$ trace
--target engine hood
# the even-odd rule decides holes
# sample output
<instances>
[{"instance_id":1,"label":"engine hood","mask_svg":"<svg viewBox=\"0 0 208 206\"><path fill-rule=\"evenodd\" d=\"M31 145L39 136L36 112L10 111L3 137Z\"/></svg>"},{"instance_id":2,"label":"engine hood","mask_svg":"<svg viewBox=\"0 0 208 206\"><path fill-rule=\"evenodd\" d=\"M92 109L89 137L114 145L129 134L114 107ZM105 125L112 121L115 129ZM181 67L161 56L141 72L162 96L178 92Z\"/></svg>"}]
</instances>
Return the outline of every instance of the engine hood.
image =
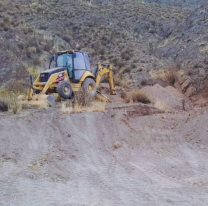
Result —
<instances>
[{"instance_id":1,"label":"engine hood","mask_svg":"<svg viewBox=\"0 0 208 206\"><path fill-rule=\"evenodd\" d=\"M49 69L42 72L41 74L46 74L46 73L50 75L56 73L66 70L66 68L64 67L56 67L58 68Z\"/></svg>"},{"instance_id":2,"label":"engine hood","mask_svg":"<svg viewBox=\"0 0 208 206\"><path fill-rule=\"evenodd\" d=\"M61 72L67 69L64 67L58 67L56 68L50 69L43 71L40 75L40 82L47 82L51 75L57 73Z\"/></svg>"}]
</instances>

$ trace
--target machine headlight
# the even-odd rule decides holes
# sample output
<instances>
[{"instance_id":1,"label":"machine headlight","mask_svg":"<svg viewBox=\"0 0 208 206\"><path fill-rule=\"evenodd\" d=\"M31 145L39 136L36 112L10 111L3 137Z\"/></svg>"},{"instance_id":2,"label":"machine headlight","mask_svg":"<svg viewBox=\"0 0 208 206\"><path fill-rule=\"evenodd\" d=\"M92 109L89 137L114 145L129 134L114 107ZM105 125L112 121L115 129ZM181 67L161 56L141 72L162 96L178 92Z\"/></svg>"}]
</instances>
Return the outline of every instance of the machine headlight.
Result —
<instances>
[{"instance_id":1,"label":"machine headlight","mask_svg":"<svg viewBox=\"0 0 208 206\"><path fill-rule=\"evenodd\" d=\"M58 76L59 79L61 77L64 76L64 73L60 73Z\"/></svg>"}]
</instances>

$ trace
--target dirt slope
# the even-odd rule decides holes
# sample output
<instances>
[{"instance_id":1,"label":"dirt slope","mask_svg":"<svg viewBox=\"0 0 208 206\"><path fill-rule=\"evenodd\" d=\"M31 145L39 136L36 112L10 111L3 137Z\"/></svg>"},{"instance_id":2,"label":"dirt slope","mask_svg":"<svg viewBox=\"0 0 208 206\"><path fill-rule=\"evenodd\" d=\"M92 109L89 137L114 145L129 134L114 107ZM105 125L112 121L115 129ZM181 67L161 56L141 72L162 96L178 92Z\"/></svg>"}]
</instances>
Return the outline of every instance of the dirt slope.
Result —
<instances>
[{"instance_id":1,"label":"dirt slope","mask_svg":"<svg viewBox=\"0 0 208 206\"><path fill-rule=\"evenodd\" d=\"M32 114L27 111L18 116L0 115L0 205L22 205L57 205L85 206L106 205L126 205L130 206L145 205L188 205L207 205L208 201L207 193L208 175L208 144L207 139L208 131L206 127L208 120L207 110L202 110L191 112L180 112L180 114L154 114L150 116L137 116L130 117L125 110L112 115L110 112L102 113L84 113L68 115L62 115L56 111L49 110L44 112L40 111Z\"/></svg>"}]
</instances>

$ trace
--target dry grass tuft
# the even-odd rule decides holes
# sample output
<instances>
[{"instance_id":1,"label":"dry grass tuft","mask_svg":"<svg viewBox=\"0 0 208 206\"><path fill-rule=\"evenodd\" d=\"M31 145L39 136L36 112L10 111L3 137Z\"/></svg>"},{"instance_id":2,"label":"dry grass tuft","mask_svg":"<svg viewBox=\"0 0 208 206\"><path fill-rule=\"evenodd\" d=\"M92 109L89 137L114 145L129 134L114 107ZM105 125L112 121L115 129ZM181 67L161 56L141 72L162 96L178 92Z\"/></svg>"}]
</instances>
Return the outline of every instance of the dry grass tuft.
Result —
<instances>
[{"instance_id":1,"label":"dry grass tuft","mask_svg":"<svg viewBox=\"0 0 208 206\"><path fill-rule=\"evenodd\" d=\"M162 112L168 112L168 109L166 103L161 100L157 99L154 105L154 107L158 109Z\"/></svg>"},{"instance_id":2,"label":"dry grass tuft","mask_svg":"<svg viewBox=\"0 0 208 206\"><path fill-rule=\"evenodd\" d=\"M91 105L89 106L82 106L78 104L73 104L67 105L66 102L63 102L61 107L61 111L64 113L68 113L85 112L104 112L105 110L105 104L107 103L98 101L93 101Z\"/></svg>"},{"instance_id":3,"label":"dry grass tuft","mask_svg":"<svg viewBox=\"0 0 208 206\"><path fill-rule=\"evenodd\" d=\"M13 112L15 114L21 111L22 110L22 106L18 103L17 98L18 94L19 95L21 94L18 92L14 92L4 88L0 88L0 101L1 101L3 105L4 103L4 108L6 108L7 107L9 112Z\"/></svg>"},{"instance_id":4,"label":"dry grass tuft","mask_svg":"<svg viewBox=\"0 0 208 206\"><path fill-rule=\"evenodd\" d=\"M164 69L154 72L150 72L150 76L154 78L160 79L168 83L169 85L174 86L175 83L178 79L178 74L176 69L171 67Z\"/></svg>"},{"instance_id":5,"label":"dry grass tuft","mask_svg":"<svg viewBox=\"0 0 208 206\"><path fill-rule=\"evenodd\" d=\"M148 95L144 92L138 89L137 89L135 90L134 90L127 96L126 101L128 103L136 102L140 102L146 104L150 103L150 101Z\"/></svg>"},{"instance_id":6,"label":"dry grass tuft","mask_svg":"<svg viewBox=\"0 0 208 206\"><path fill-rule=\"evenodd\" d=\"M165 73L164 77L164 81L168 82L171 86L173 86L177 80L178 78L177 72L173 69L172 68L168 68L170 69L165 70L164 75Z\"/></svg>"},{"instance_id":7,"label":"dry grass tuft","mask_svg":"<svg viewBox=\"0 0 208 206\"><path fill-rule=\"evenodd\" d=\"M76 92L74 98L74 102L73 100L74 105L79 105L81 107L87 107L91 106L94 100L94 97L93 97L87 93L83 91L79 91L81 92Z\"/></svg>"},{"instance_id":8,"label":"dry grass tuft","mask_svg":"<svg viewBox=\"0 0 208 206\"><path fill-rule=\"evenodd\" d=\"M74 100L67 105L67 103L65 102L63 102L61 107L61 111L65 113L86 112L101 112L105 111L105 105L106 103L98 101L95 101L94 97L92 97L89 95L83 92L76 92L75 95Z\"/></svg>"}]
</instances>

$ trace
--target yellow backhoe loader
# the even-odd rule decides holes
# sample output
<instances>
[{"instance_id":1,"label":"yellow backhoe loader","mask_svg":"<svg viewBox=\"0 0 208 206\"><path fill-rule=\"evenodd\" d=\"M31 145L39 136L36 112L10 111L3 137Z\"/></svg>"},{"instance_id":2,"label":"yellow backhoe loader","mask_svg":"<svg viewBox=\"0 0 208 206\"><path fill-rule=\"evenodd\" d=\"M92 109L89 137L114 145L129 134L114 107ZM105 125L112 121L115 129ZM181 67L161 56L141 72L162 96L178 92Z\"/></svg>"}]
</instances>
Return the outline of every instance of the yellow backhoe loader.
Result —
<instances>
[{"instance_id":1,"label":"yellow backhoe loader","mask_svg":"<svg viewBox=\"0 0 208 206\"><path fill-rule=\"evenodd\" d=\"M84 52L71 50L65 51L60 51L53 55L50 61L49 65L49 69L41 73L33 83L32 78L31 79L31 86L27 94L28 95L21 95L17 98L21 104L27 104L38 105L47 104L51 106L55 105L55 99L53 93L57 93L60 98L67 99L73 98L73 94L74 96L77 91L83 91L87 94L95 97L105 102L109 102L109 99L104 95L100 93L97 89L103 75L107 74L109 80L110 90L110 94L113 95L115 94L115 87L114 83L113 78L112 66L107 64L97 64L93 72L91 72L90 67L90 63L88 55Z\"/></svg>"}]
</instances>

